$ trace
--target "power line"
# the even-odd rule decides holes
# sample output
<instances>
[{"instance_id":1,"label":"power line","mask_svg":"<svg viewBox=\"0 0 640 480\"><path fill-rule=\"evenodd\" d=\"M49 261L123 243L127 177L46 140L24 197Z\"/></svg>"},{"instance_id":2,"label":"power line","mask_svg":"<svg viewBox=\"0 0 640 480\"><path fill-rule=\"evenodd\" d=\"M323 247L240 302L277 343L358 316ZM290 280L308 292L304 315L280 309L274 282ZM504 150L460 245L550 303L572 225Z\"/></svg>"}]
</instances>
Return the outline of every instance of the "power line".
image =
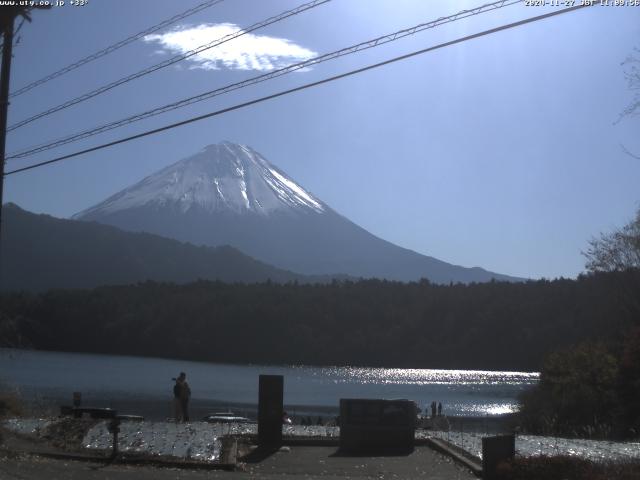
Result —
<instances>
[{"instance_id":1,"label":"power line","mask_svg":"<svg viewBox=\"0 0 640 480\"><path fill-rule=\"evenodd\" d=\"M122 78L58 105L14 124L7 129L9 132L28 124L34 121L95 97L112 89L146 75L167 67L185 59L251 32L267 26L321 5L327 3L332 0L312 0L293 9L284 12L252 25L249 27L227 35L182 54L173 57L164 61Z\"/></svg>"},{"instance_id":2,"label":"power line","mask_svg":"<svg viewBox=\"0 0 640 480\"><path fill-rule=\"evenodd\" d=\"M106 143L49 160L6 172L5 176L11 175L33 169L120 144L155 134L212 117L240 109L266 101L354 75L442 48L461 43L484 36L538 21L565 13L596 5L595 2L566 8L504 25L433 46L363 67L344 73L306 84L219 110L178 122Z\"/></svg>"},{"instance_id":3,"label":"power line","mask_svg":"<svg viewBox=\"0 0 640 480\"><path fill-rule=\"evenodd\" d=\"M95 60L111 53L147 35L162 29L169 25L224 1L225 0L208 0L198 5L146 29L79 60L48 75L21 88L11 93L10 97L18 96L30 90L61 76Z\"/></svg>"},{"instance_id":4,"label":"power line","mask_svg":"<svg viewBox=\"0 0 640 480\"><path fill-rule=\"evenodd\" d=\"M308 67L394 41L440 25L501 8L522 2L524 0L501 0L434 20L388 34L335 51L267 73L245 80L231 84L134 115L43 144L31 147L9 155L7 159L23 158L64 145L78 141L113 129L180 108L262 82Z\"/></svg>"}]
</instances>

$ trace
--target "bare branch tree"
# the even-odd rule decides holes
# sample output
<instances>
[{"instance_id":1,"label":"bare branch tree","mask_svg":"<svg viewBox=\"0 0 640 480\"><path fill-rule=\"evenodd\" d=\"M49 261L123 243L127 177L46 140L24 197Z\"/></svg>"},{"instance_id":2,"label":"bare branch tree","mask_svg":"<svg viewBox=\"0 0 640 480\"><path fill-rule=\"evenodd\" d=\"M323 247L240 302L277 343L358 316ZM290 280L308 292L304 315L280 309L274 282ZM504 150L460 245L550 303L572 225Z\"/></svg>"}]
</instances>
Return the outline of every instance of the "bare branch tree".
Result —
<instances>
[{"instance_id":1,"label":"bare branch tree","mask_svg":"<svg viewBox=\"0 0 640 480\"><path fill-rule=\"evenodd\" d=\"M589 249L583 253L587 259L586 268L591 272L614 271L623 271L634 268L640 268L640 208L634 219L626 225L619 229L607 234L601 234L599 238L594 237L589 242Z\"/></svg>"},{"instance_id":2,"label":"bare branch tree","mask_svg":"<svg viewBox=\"0 0 640 480\"><path fill-rule=\"evenodd\" d=\"M634 153L629 151L624 145L620 144L621 148L623 151L623 152L632 157L636 159L640 160L640 155L638 155Z\"/></svg>"},{"instance_id":3,"label":"bare branch tree","mask_svg":"<svg viewBox=\"0 0 640 480\"><path fill-rule=\"evenodd\" d=\"M621 64L624 69L624 75L629 89L633 94L632 102L620 113L618 118L613 124L617 124L627 117L633 117L640 114L640 48L635 47L632 54L629 55ZM633 153L623 145L621 145L624 152L633 158L640 159L640 155Z\"/></svg>"},{"instance_id":4,"label":"bare branch tree","mask_svg":"<svg viewBox=\"0 0 640 480\"><path fill-rule=\"evenodd\" d=\"M620 114L619 118L616 123L620 122L625 117L632 117L640 114L640 48L636 47L631 55L629 55L621 65L624 67L624 76L627 82L628 87L633 93L633 98L631 102Z\"/></svg>"}]
</instances>

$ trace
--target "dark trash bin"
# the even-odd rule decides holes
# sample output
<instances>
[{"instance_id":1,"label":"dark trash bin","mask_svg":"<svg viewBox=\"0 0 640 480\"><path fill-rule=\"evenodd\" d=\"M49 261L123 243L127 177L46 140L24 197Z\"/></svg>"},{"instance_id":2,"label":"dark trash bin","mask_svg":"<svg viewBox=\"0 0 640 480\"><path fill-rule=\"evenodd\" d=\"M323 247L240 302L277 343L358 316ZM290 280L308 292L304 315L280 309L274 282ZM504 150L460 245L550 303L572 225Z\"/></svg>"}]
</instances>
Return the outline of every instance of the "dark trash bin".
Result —
<instances>
[{"instance_id":1,"label":"dark trash bin","mask_svg":"<svg viewBox=\"0 0 640 480\"><path fill-rule=\"evenodd\" d=\"M340 399L340 450L345 452L364 453L392 453L411 452L414 448L417 408L415 402L407 400L359 399Z\"/></svg>"}]
</instances>

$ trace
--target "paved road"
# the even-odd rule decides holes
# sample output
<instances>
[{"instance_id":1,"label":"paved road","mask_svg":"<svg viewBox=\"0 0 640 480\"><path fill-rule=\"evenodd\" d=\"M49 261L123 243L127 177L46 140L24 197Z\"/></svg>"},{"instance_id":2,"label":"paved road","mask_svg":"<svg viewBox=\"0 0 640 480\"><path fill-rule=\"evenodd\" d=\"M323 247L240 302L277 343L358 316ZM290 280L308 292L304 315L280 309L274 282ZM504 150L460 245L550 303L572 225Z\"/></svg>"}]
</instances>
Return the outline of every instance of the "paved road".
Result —
<instances>
[{"instance_id":1,"label":"paved road","mask_svg":"<svg viewBox=\"0 0 640 480\"><path fill-rule=\"evenodd\" d=\"M25 456L0 458L0 480L138 480L203 479L281 479L292 480L317 478L322 480L375 478L380 479L394 479L470 480L476 478L468 470L456 464L450 459L426 447L418 447L411 455L379 457L348 457L335 455L336 449L329 447L292 447L286 451L281 451L265 457L258 455L250 456L238 472L192 470L116 465L107 466L85 462L54 460Z\"/></svg>"}]
</instances>

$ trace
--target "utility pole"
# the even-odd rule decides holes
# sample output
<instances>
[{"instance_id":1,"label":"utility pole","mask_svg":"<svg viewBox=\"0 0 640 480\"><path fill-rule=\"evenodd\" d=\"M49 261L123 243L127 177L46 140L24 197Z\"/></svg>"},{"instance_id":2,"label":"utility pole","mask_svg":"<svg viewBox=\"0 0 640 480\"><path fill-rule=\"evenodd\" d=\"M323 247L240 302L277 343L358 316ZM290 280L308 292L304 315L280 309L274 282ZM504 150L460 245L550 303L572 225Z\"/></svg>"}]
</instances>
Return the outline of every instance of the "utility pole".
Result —
<instances>
[{"instance_id":1,"label":"utility pole","mask_svg":"<svg viewBox=\"0 0 640 480\"><path fill-rule=\"evenodd\" d=\"M3 184L4 186L6 134L9 98L10 71L12 54L14 23L15 17L21 13L14 7L0 11L3 31L3 47L1 68L0 75L0 234L2 230Z\"/></svg>"},{"instance_id":2,"label":"utility pole","mask_svg":"<svg viewBox=\"0 0 640 480\"><path fill-rule=\"evenodd\" d=\"M14 25L15 18L22 16L27 21L31 22L30 11L35 8L38 9L47 9L51 6L37 6L31 7L15 6L0 7L0 27L3 33L3 46L0 76L0 236L2 231L2 220L3 194L5 163L6 135L9 100L10 72L12 56ZM1 239L0 241L0 255L1 253Z\"/></svg>"}]
</instances>

